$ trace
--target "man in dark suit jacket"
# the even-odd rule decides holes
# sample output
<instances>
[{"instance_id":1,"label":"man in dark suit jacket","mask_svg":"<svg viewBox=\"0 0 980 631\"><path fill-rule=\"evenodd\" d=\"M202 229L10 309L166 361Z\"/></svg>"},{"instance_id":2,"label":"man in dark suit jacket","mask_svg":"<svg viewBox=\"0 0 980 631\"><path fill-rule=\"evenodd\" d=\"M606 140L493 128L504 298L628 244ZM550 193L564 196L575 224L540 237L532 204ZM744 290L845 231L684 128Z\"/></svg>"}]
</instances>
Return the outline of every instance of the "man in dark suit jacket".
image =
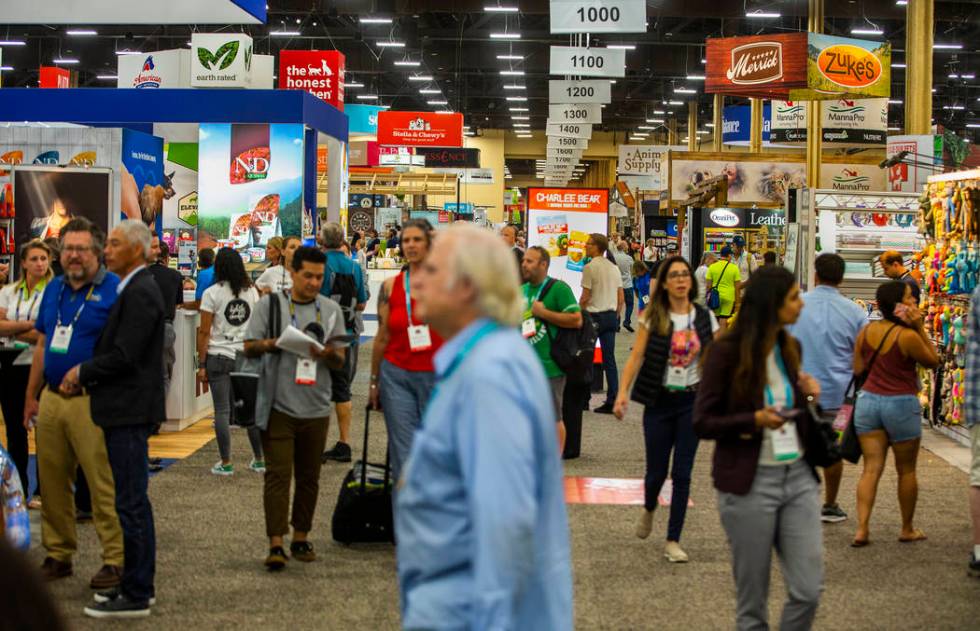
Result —
<instances>
[{"instance_id":1,"label":"man in dark suit jacket","mask_svg":"<svg viewBox=\"0 0 980 631\"><path fill-rule=\"evenodd\" d=\"M121 584L117 589L96 594L96 603L84 609L88 616L103 618L147 616L154 598L155 534L152 511L148 496L148 439L155 424L164 421L163 354L165 312L164 301L153 275L147 268L151 236L149 229L140 220L125 220L110 233L105 250L107 267L122 279L118 287L118 296L91 359L71 369L65 376L60 389L66 394L76 393L84 386L90 395L92 416L95 423L103 428L115 485L115 502L123 532L125 559Z\"/></svg>"}]
</instances>

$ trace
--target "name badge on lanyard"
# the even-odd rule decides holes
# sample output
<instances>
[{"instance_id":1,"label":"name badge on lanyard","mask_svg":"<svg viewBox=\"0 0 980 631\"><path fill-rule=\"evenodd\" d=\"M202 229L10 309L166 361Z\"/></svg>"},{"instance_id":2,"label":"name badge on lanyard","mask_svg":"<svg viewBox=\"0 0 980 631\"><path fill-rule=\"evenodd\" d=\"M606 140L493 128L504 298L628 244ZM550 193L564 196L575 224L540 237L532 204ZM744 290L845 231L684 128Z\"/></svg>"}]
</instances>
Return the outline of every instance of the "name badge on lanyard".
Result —
<instances>
[{"instance_id":1,"label":"name badge on lanyard","mask_svg":"<svg viewBox=\"0 0 980 631\"><path fill-rule=\"evenodd\" d=\"M58 325L55 327L49 347L51 352L59 354L66 354L69 348L73 332L73 325Z\"/></svg>"},{"instance_id":2,"label":"name badge on lanyard","mask_svg":"<svg viewBox=\"0 0 980 631\"><path fill-rule=\"evenodd\" d=\"M408 339L411 352L422 352L432 349L432 342L430 329L427 324L414 325L412 319L411 308L410 285L410 272L407 268L404 274L404 288L407 318L408 325L407 330Z\"/></svg>"},{"instance_id":3,"label":"name badge on lanyard","mask_svg":"<svg viewBox=\"0 0 980 631\"><path fill-rule=\"evenodd\" d=\"M786 421L779 429L771 430L771 435L774 458L778 461L792 460L797 458L799 454L798 447L799 446L798 435L793 421Z\"/></svg>"},{"instance_id":4,"label":"name badge on lanyard","mask_svg":"<svg viewBox=\"0 0 980 631\"><path fill-rule=\"evenodd\" d=\"M301 357L297 359L295 382L300 385L315 385L317 380L317 372L316 363L313 359Z\"/></svg>"},{"instance_id":5,"label":"name badge on lanyard","mask_svg":"<svg viewBox=\"0 0 980 631\"><path fill-rule=\"evenodd\" d=\"M533 299L528 293L525 293L525 298L527 302L527 306L524 315L521 331L523 337L530 338L536 334L536 322L532 312L534 302L538 301L544 288L547 283L547 277L538 289Z\"/></svg>"},{"instance_id":6,"label":"name badge on lanyard","mask_svg":"<svg viewBox=\"0 0 980 631\"><path fill-rule=\"evenodd\" d=\"M688 367L678 366L669 366L667 369L667 374L665 387L672 390L682 390L688 388Z\"/></svg>"},{"instance_id":7,"label":"name badge on lanyard","mask_svg":"<svg viewBox=\"0 0 980 631\"><path fill-rule=\"evenodd\" d=\"M521 332L524 337L527 338L533 337L536 333L536 324L534 318L530 317L522 321L522 328Z\"/></svg>"}]
</instances>

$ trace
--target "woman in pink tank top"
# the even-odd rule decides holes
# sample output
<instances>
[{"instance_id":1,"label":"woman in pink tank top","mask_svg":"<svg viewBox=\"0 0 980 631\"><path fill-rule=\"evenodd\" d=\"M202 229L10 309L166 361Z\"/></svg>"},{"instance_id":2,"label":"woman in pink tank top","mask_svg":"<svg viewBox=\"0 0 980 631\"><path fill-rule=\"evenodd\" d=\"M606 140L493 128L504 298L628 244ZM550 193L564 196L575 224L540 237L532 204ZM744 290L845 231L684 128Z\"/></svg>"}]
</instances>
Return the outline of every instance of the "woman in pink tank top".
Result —
<instances>
[{"instance_id":1,"label":"woman in pink tank top","mask_svg":"<svg viewBox=\"0 0 980 631\"><path fill-rule=\"evenodd\" d=\"M868 372L855 404L853 422L861 445L864 467L857 491L858 528L851 546L862 547L869 543L869 522L879 481L883 471L889 445L893 449L899 478L898 485L902 524L899 541L910 542L925 539L925 534L912 526L917 497L916 463L921 439L922 406L918 398L919 387L917 367L934 368L940 363L936 350L924 329L924 320L908 285L901 281L891 281L880 285L875 296L884 319L868 324L859 334L855 348L854 375Z\"/></svg>"}]
</instances>

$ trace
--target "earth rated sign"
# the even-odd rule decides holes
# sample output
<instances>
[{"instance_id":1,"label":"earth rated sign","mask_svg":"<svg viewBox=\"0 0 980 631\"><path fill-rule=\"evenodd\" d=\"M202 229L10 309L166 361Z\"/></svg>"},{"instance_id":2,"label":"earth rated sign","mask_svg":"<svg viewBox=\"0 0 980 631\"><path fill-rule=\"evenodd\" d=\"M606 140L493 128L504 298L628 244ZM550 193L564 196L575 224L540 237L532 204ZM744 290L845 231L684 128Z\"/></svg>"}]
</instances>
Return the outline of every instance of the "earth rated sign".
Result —
<instances>
[{"instance_id":1,"label":"earth rated sign","mask_svg":"<svg viewBox=\"0 0 980 631\"><path fill-rule=\"evenodd\" d=\"M252 37L242 34L207 34L193 33L191 41L191 86L198 88L250 88L253 50Z\"/></svg>"}]
</instances>

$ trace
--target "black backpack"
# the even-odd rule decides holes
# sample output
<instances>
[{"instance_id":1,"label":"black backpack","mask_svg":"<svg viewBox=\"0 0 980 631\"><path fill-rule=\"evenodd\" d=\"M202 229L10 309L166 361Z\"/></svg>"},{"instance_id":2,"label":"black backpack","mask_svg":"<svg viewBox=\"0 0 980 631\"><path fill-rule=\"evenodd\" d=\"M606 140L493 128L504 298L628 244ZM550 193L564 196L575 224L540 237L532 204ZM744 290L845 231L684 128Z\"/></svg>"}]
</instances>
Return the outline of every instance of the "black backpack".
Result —
<instances>
[{"instance_id":1,"label":"black backpack","mask_svg":"<svg viewBox=\"0 0 980 631\"><path fill-rule=\"evenodd\" d=\"M598 333L590 314L582 310L582 326L578 329L557 327L557 333L551 337L552 324L544 323L551 338L551 345L550 354L552 359L565 374L569 383L589 383L592 379L592 372L596 341L598 337ZM550 288L556 284L556 280L549 277L539 299L543 300Z\"/></svg>"},{"instance_id":2,"label":"black backpack","mask_svg":"<svg viewBox=\"0 0 980 631\"><path fill-rule=\"evenodd\" d=\"M328 277L324 282L325 287L329 281L330 290L327 296L341 307L344 320L345 328L348 332L355 330L357 297L357 288L356 281L353 275L349 273L339 273L328 269Z\"/></svg>"}]
</instances>

